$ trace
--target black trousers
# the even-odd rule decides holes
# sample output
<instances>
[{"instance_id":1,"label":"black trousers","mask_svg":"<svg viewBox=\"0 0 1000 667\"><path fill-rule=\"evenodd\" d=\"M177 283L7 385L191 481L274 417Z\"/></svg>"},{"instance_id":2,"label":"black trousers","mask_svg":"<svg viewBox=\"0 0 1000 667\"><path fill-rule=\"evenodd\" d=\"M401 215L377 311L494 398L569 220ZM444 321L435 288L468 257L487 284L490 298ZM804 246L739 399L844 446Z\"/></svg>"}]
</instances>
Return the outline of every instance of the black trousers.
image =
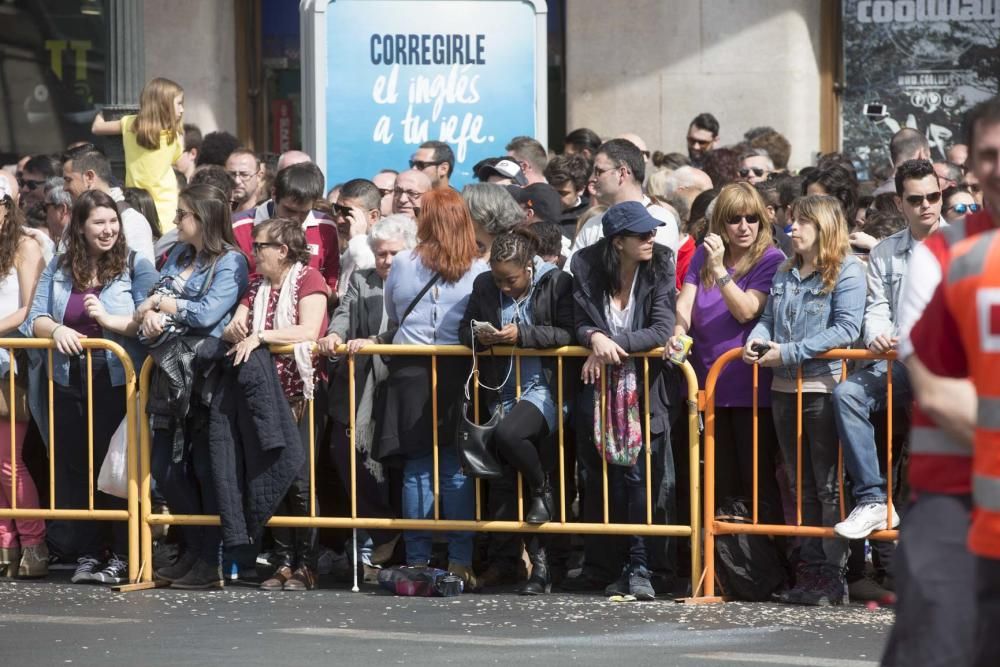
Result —
<instances>
[{"instance_id":1,"label":"black trousers","mask_svg":"<svg viewBox=\"0 0 1000 667\"><path fill-rule=\"evenodd\" d=\"M54 457L56 509L86 509L89 503L88 476L88 435L87 364L85 355L70 360L70 384L65 386L54 384L54 441L51 445ZM94 508L122 510L127 508L126 500L105 494L97 490L97 478L112 437L125 415L125 386L113 387L103 352L95 350L92 354L93 430L93 470ZM54 552L67 559L85 555L101 558L107 548L124 557L128 551L127 523L123 521L67 521L55 520L48 523L47 539Z\"/></svg>"},{"instance_id":2,"label":"black trousers","mask_svg":"<svg viewBox=\"0 0 1000 667\"><path fill-rule=\"evenodd\" d=\"M748 508L752 499L754 475L753 458L753 431L752 408L736 407L721 407L716 410L715 434L716 444L715 469L717 506L729 498L746 498ZM772 414L770 408L758 408L758 452L757 473L758 495L758 518L761 523L784 524L781 499L776 477L777 471L778 445Z\"/></svg>"},{"instance_id":3,"label":"black trousers","mask_svg":"<svg viewBox=\"0 0 1000 667\"><path fill-rule=\"evenodd\" d=\"M210 408L193 403L184 426L186 447L181 461L173 461L173 430L159 429L153 432L151 471L172 513L218 515L219 510L211 464L208 430ZM207 562L214 563L218 562L221 539L221 531L219 526L176 526L183 548L191 551Z\"/></svg>"},{"instance_id":4,"label":"black trousers","mask_svg":"<svg viewBox=\"0 0 1000 667\"><path fill-rule=\"evenodd\" d=\"M976 627L973 666L978 667L993 667L1000 663L1000 611L1000 560L978 557L976 561Z\"/></svg>"}]
</instances>

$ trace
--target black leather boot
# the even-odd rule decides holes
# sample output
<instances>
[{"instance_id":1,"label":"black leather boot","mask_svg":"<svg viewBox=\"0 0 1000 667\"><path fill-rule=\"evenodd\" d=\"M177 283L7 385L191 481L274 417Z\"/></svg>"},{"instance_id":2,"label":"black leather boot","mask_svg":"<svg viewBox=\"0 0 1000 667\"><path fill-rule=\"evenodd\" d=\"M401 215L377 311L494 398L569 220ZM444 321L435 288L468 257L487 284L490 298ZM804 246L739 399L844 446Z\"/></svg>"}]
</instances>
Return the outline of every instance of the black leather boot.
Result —
<instances>
[{"instance_id":1,"label":"black leather boot","mask_svg":"<svg viewBox=\"0 0 1000 667\"><path fill-rule=\"evenodd\" d=\"M546 551L544 547L539 546L535 548L533 553L529 553L529 558L532 564L532 572L530 577L527 582L520 587L518 591L519 595L541 595L551 592L551 575L548 567Z\"/></svg>"},{"instance_id":2,"label":"black leather boot","mask_svg":"<svg viewBox=\"0 0 1000 667\"><path fill-rule=\"evenodd\" d=\"M547 479L542 487L533 491L528 510L525 516L525 521L530 524L536 525L545 523L552 520L554 502L551 487Z\"/></svg>"}]
</instances>

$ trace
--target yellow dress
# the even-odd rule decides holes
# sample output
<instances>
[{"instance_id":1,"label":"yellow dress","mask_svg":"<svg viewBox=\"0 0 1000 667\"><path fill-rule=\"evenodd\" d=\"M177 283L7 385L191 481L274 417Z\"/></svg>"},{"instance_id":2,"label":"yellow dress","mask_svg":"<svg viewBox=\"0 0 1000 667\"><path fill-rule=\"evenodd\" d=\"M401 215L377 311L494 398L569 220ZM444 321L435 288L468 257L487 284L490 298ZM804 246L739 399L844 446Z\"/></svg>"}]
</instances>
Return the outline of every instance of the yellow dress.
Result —
<instances>
[{"instance_id":1,"label":"yellow dress","mask_svg":"<svg viewBox=\"0 0 1000 667\"><path fill-rule=\"evenodd\" d=\"M137 135L131 130L136 120L136 115L127 115L121 118L126 170L126 186L144 189L148 191L154 200L159 218L160 228L165 233L174 228L174 221L178 200L178 192L177 181L172 166L182 154L183 149L182 142L176 137L172 143L168 143L169 131L162 130L159 149L151 150L139 145L137 141Z\"/></svg>"}]
</instances>

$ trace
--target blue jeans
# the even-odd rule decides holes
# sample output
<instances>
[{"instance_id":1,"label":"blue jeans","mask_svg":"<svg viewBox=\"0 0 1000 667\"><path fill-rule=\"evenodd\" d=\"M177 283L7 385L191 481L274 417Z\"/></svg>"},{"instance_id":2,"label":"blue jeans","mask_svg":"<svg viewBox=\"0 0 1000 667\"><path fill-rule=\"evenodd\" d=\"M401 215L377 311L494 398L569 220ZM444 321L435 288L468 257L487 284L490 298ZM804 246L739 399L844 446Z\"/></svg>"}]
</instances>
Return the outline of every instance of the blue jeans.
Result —
<instances>
[{"instance_id":1,"label":"blue jeans","mask_svg":"<svg viewBox=\"0 0 1000 667\"><path fill-rule=\"evenodd\" d=\"M441 515L443 519L470 520L474 518L475 496L475 480L462 474L456 450L452 447L439 447L439 490L443 505ZM403 470L402 510L404 519L432 519L434 511L433 480L433 454L405 460ZM404 531L407 565L424 565L429 563L432 555L432 539L430 531ZM472 564L473 546L473 533L466 531L454 531L448 533L449 562L468 566Z\"/></svg>"},{"instance_id":2,"label":"blue jeans","mask_svg":"<svg viewBox=\"0 0 1000 667\"><path fill-rule=\"evenodd\" d=\"M843 448L845 468L851 481L853 495L857 504L869 502L886 502L886 480L880 469L871 415L887 407L887 361L880 360L853 373L834 389L833 398L837 429ZM893 388L893 403L896 410L904 409L912 396L906 368L900 362L893 362L892 372Z\"/></svg>"},{"instance_id":3,"label":"blue jeans","mask_svg":"<svg viewBox=\"0 0 1000 667\"><path fill-rule=\"evenodd\" d=\"M831 527L840 520L839 503L838 450L831 395L811 392L802 394L802 525ZM797 394L772 391L772 414L779 443L787 467L793 498L797 491L796 477L797 473ZM832 576L842 577L848 554L848 541L840 538L803 538L800 558L804 564L822 569Z\"/></svg>"}]
</instances>

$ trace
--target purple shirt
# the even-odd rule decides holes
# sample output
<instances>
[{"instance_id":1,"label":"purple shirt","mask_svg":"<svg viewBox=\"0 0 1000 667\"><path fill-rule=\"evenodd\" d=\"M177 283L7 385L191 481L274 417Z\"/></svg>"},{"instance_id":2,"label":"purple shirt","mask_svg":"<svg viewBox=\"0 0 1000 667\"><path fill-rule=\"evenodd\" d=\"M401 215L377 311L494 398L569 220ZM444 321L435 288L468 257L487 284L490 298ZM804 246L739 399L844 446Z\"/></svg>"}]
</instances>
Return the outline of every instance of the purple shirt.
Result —
<instances>
[{"instance_id":1,"label":"purple shirt","mask_svg":"<svg viewBox=\"0 0 1000 667\"><path fill-rule=\"evenodd\" d=\"M741 325L729 311L718 287L707 288L700 282L699 273L705 261L705 246L699 246L695 252L684 281L697 287L692 313L692 321L688 335L694 339L690 360L703 387L709 369L719 356L731 349L744 346L757 318ZM729 363L719 377L716 387L716 405L722 407L751 407L753 403L752 390L752 367L738 359ZM775 273L785 258L780 250L771 246L749 272L734 282L744 291L752 289L768 295ZM770 405L771 370L761 368L758 377L758 406L765 407Z\"/></svg>"},{"instance_id":2,"label":"purple shirt","mask_svg":"<svg viewBox=\"0 0 1000 667\"><path fill-rule=\"evenodd\" d=\"M99 338L103 336L102 328L94 319L87 314L84 304L84 299L87 294L100 295L102 287L94 287L81 292L74 288L71 293L65 311L62 324L75 330L82 335L93 338Z\"/></svg>"}]
</instances>

